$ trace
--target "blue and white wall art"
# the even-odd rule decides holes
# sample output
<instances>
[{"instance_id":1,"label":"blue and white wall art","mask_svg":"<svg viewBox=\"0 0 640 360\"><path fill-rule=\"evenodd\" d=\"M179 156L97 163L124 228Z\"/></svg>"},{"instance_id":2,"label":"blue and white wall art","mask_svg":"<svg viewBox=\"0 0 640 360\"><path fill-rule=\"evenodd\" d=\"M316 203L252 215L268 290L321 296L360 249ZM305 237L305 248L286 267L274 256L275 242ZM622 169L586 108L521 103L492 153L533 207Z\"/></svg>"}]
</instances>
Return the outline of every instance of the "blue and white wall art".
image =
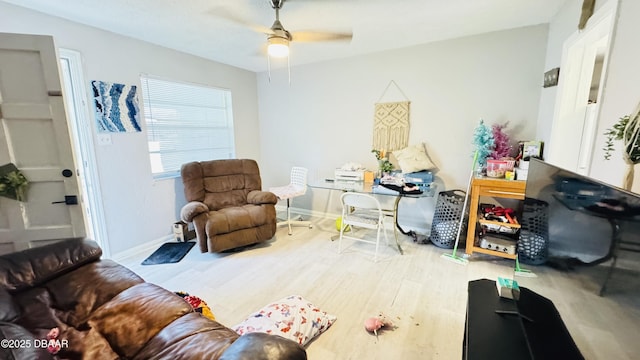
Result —
<instances>
[{"instance_id":1,"label":"blue and white wall art","mask_svg":"<svg viewBox=\"0 0 640 360\"><path fill-rule=\"evenodd\" d=\"M92 85L93 99L97 124L98 132L140 132L141 130L139 123L139 106L137 92L137 86L133 85L128 85L92 80ZM124 117L122 113L127 113Z\"/></svg>"}]
</instances>

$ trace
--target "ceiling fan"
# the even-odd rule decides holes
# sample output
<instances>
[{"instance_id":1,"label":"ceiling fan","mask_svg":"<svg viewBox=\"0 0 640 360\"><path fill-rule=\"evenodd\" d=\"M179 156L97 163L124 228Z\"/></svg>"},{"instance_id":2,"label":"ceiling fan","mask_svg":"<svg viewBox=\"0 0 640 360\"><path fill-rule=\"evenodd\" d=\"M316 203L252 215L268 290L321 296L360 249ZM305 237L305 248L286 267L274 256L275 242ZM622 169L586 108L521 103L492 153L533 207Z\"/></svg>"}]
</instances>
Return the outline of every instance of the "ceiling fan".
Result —
<instances>
[{"instance_id":1,"label":"ceiling fan","mask_svg":"<svg viewBox=\"0 0 640 360\"><path fill-rule=\"evenodd\" d=\"M230 16L224 16L233 21L248 25L253 29L267 35L267 51L270 57L285 57L289 55L289 46L291 42L310 42L333 41L351 41L353 33L308 31L301 31L291 32L285 29L280 20L280 12L286 0L268 0L270 5L275 11L275 20L269 29L263 26L255 26L240 20L236 17Z\"/></svg>"}]
</instances>

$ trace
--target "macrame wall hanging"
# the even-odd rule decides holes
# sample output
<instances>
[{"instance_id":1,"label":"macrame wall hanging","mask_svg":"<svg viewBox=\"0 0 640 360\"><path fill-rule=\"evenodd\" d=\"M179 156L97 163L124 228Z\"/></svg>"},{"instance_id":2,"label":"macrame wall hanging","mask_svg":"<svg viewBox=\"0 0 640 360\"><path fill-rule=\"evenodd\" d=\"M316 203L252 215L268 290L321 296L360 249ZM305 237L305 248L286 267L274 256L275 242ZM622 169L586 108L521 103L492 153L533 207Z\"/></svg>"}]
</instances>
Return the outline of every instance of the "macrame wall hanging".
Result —
<instances>
[{"instance_id":1,"label":"macrame wall hanging","mask_svg":"<svg viewBox=\"0 0 640 360\"><path fill-rule=\"evenodd\" d=\"M375 106L373 134L373 149L392 151L402 149L408 146L410 124L409 121L409 108L410 102L406 96L394 81L392 80L387 86ZM394 85L404 97L406 101L392 102L381 102L391 85Z\"/></svg>"}]
</instances>

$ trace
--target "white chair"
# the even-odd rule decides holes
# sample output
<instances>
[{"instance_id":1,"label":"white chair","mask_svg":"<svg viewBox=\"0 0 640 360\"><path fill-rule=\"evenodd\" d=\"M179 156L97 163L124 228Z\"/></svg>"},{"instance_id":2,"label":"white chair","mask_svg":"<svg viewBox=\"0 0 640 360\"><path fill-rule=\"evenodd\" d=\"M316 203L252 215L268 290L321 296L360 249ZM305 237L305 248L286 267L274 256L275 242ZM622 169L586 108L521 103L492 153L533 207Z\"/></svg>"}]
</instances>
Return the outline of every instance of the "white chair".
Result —
<instances>
[{"instance_id":1,"label":"white chair","mask_svg":"<svg viewBox=\"0 0 640 360\"><path fill-rule=\"evenodd\" d=\"M306 193L307 187L307 177L308 169L301 167L291 167L290 184L283 186L270 188L269 191L273 193L281 200L287 200L287 217L285 221L281 221L277 223L278 227L284 225L288 226L288 234L292 236L292 226L306 226L312 229L312 225L310 221L303 221L300 216L297 220L292 220L290 211L291 201L294 197L302 196Z\"/></svg>"},{"instance_id":2,"label":"white chair","mask_svg":"<svg viewBox=\"0 0 640 360\"><path fill-rule=\"evenodd\" d=\"M386 217L385 211L381 208L380 202L374 197L367 194L351 192L346 192L341 195L342 213L338 251L342 253L342 242L343 238L375 244L375 249L374 262L377 262L381 231L384 232L385 241L388 245L388 238L385 229L384 220ZM362 237L348 236L344 234L346 227L351 227L352 234L355 227L377 230L375 241Z\"/></svg>"}]
</instances>

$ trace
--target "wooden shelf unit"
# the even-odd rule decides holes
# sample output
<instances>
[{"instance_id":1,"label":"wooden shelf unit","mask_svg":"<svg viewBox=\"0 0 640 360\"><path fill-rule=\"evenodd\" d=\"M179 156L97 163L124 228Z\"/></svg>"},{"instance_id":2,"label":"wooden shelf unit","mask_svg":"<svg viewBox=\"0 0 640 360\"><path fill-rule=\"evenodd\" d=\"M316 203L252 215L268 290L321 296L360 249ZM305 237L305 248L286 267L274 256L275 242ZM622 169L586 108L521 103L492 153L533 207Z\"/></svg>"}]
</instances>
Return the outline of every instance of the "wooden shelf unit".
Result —
<instances>
[{"instance_id":1,"label":"wooden shelf unit","mask_svg":"<svg viewBox=\"0 0 640 360\"><path fill-rule=\"evenodd\" d=\"M526 181L511 180L483 177L472 178L470 198L469 216L465 254L470 255L476 252L515 260L517 255L513 255L488 249L481 248L477 242L476 229L478 222L479 206L481 197L507 198L511 199L524 200ZM512 224L497 222L492 222L504 226L520 228L520 224Z\"/></svg>"}]
</instances>

